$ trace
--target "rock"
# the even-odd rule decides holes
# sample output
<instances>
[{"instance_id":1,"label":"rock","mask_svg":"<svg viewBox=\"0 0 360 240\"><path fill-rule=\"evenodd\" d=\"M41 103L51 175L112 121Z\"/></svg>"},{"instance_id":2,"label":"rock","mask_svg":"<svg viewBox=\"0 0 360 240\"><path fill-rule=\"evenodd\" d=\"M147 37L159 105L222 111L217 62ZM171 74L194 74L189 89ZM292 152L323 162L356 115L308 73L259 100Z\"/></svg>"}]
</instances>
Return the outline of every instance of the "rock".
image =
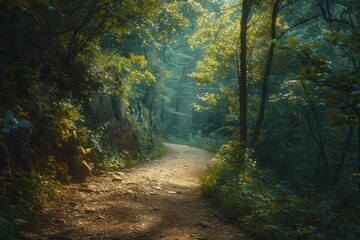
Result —
<instances>
[{"instance_id":1,"label":"rock","mask_svg":"<svg viewBox=\"0 0 360 240\"><path fill-rule=\"evenodd\" d=\"M80 187L76 189L79 191L89 193L94 192L94 190L89 188Z\"/></svg>"},{"instance_id":2,"label":"rock","mask_svg":"<svg viewBox=\"0 0 360 240\"><path fill-rule=\"evenodd\" d=\"M106 117L111 116L111 115L113 111L111 101L111 96L108 94L103 94L97 93L90 99L89 103L88 103L93 115L104 116Z\"/></svg>"},{"instance_id":3,"label":"rock","mask_svg":"<svg viewBox=\"0 0 360 240\"><path fill-rule=\"evenodd\" d=\"M67 222L63 219L55 219L55 223L60 224L64 224Z\"/></svg>"},{"instance_id":4,"label":"rock","mask_svg":"<svg viewBox=\"0 0 360 240\"><path fill-rule=\"evenodd\" d=\"M91 110L92 115L98 119L109 121L111 121L107 129L107 133L110 138L110 142L113 149L120 152L132 149L133 143L133 138L132 125L128 118L127 109L125 105L119 97L107 94L96 93L92 97L88 104Z\"/></svg>"},{"instance_id":5,"label":"rock","mask_svg":"<svg viewBox=\"0 0 360 240\"><path fill-rule=\"evenodd\" d=\"M95 213L98 211L94 209L86 209L85 208L84 213Z\"/></svg>"},{"instance_id":6,"label":"rock","mask_svg":"<svg viewBox=\"0 0 360 240\"><path fill-rule=\"evenodd\" d=\"M100 219L105 219L106 217L102 215L98 215L97 218Z\"/></svg>"},{"instance_id":7,"label":"rock","mask_svg":"<svg viewBox=\"0 0 360 240\"><path fill-rule=\"evenodd\" d=\"M123 194L126 195L135 195L133 191L129 189L130 190L128 190Z\"/></svg>"},{"instance_id":8,"label":"rock","mask_svg":"<svg viewBox=\"0 0 360 240\"><path fill-rule=\"evenodd\" d=\"M24 169L30 170L32 166L31 165L29 160L31 160L37 156L31 147L29 141L32 134L32 129L30 125L30 122L23 118L15 118L10 110L6 110L5 115L3 119L3 128L0 128L0 134L5 136L4 140L6 141L2 142L1 158L0 165L4 165L1 167L7 169L9 162L10 158L15 165L15 166ZM3 159L5 160L3 163Z\"/></svg>"},{"instance_id":9,"label":"rock","mask_svg":"<svg viewBox=\"0 0 360 240\"><path fill-rule=\"evenodd\" d=\"M153 186L154 189L161 190L161 187L159 186Z\"/></svg>"},{"instance_id":10,"label":"rock","mask_svg":"<svg viewBox=\"0 0 360 240\"><path fill-rule=\"evenodd\" d=\"M122 178L118 176L114 176L112 179L112 182L123 181L123 179Z\"/></svg>"},{"instance_id":11,"label":"rock","mask_svg":"<svg viewBox=\"0 0 360 240\"><path fill-rule=\"evenodd\" d=\"M131 220L131 222L139 222L140 220L138 216L134 216L134 219Z\"/></svg>"},{"instance_id":12,"label":"rock","mask_svg":"<svg viewBox=\"0 0 360 240\"><path fill-rule=\"evenodd\" d=\"M202 221L200 222L195 224L195 226L203 228L211 228L214 226L210 225L212 224L206 221Z\"/></svg>"},{"instance_id":13,"label":"rock","mask_svg":"<svg viewBox=\"0 0 360 240\"><path fill-rule=\"evenodd\" d=\"M112 97L111 99L111 103L113 111L114 111L114 115L116 118L117 119L121 121L127 119L127 114L125 105L122 103L120 99L116 97Z\"/></svg>"},{"instance_id":14,"label":"rock","mask_svg":"<svg viewBox=\"0 0 360 240\"><path fill-rule=\"evenodd\" d=\"M100 237L101 240L107 239L110 239L111 236L109 234L106 234L101 236Z\"/></svg>"},{"instance_id":15,"label":"rock","mask_svg":"<svg viewBox=\"0 0 360 240\"><path fill-rule=\"evenodd\" d=\"M110 137L110 142L112 146L112 147L116 147L119 152L122 152L126 150L130 150L132 148L133 144L133 135L131 122L127 119L120 120L113 117L110 121L109 125L107 130Z\"/></svg>"},{"instance_id":16,"label":"rock","mask_svg":"<svg viewBox=\"0 0 360 240\"><path fill-rule=\"evenodd\" d=\"M30 126L30 124L26 119L22 118L15 118L10 110L6 110L3 127L4 128L0 130L4 133L7 134L13 133L19 129L26 129L26 131L30 134L32 133L32 129Z\"/></svg>"},{"instance_id":17,"label":"rock","mask_svg":"<svg viewBox=\"0 0 360 240\"><path fill-rule=\"evenodd\" d=\"M70 202L69 205L74 208L75 208L77 204L75 203L77 202Z\"/></svg>"},{"instance_id":18,"label":"rock","mask_svg":"<svg viewBox=\"0 0 360 240\"><path fill-rule=\"evenodd\" d=\"M135 236L130 239L137 240L150 240L149 235L141 235L139 236Z\"/></svg>"},{"instance_id":19,"label":"rock","mask_svg":"<svg viewBox=\"0 0 360 240\"><path fill-rule=\"evenodd\" d=\"M172 194L176 194L178 192L172 191L167 191L167 193Z\"/></svg>"},{"instance_id":20,"label":"rock","mask_svg":"<svg viewBox=\"0 0 360 240\"><path fill-rule=\"evenodd\" d=\"M145 195L152 196L159 195L157 193L153 192L149 192Z\"/></svg>"},{"instance_id":21,"label":"rock","mask_svg":"<svg viewBox=\"0 0 360 240\"><path fill-rule=\"evenodd\" d=\"M115 171L114 174L120 176L126 175L124 173L119 171Z\"/></svg>"},{"instance_id":22,"label":"rock","mask_svg":"<svg viewBox=\"0 0 360 240\"><path fill-rule=\"evenodd\" d=\"M207 240L207 238L205 237L200 237L193 234L191 234L189 235L191 239L198 240Z\"/></svg>"},{"instance_id":23,"label":"rock","mask_svg":"<svg viewBox=\"0 0 360 240\"><path fill-rule=\"evenodd\" d=\"M129 182L127 182L126 185L139 185L137 183Z\"/></svg>"}]
</instances>

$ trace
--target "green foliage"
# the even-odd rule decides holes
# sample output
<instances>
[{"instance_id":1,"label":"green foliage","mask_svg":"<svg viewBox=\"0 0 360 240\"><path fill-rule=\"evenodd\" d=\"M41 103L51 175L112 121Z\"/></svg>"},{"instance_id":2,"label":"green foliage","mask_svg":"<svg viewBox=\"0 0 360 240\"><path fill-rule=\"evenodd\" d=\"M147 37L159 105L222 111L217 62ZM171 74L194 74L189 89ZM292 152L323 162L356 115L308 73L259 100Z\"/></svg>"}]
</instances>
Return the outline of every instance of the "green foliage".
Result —
<instances>
[{"instance_id":1,"label":"green foliage","mask_svg":"<svg viewBox=\"0 0 360 240\"><path fill-rule=\"evenodd\" d=\"M53 179L35 172L31 172L30 174L19 173L11 180L13 180L11 188L13 187L12 191L16 191L14 193L19 202L27 208L23 209L25 213L31 212L33 213L41 208L40 207L50 199L58 194L59 184Z\"/></svg>"},{"instance_id":2,"label":"green foliage","mask_svg":"<svg viewBox=\"0 0 360 240\"><path fill-rule=\"evenodd\" d=\"M161 137L156 135L153 131L148 125L135 120L135 118L132 118L132 124L134 133L134 139L135 143L134 150L135 157L140 157L140 159L144 159L148 158L151 159L161 155L164 151L164 147L162 143L162 139ZM149 121L145 119L147 122Z\"/></svg>"},{"instance_id":3,"label":"green foliage","mask_svg":"<svg viewBox=\"0 0 360 240\"><path fill-rule=\"evenodd\" d=\"M59 195L60 185L54 178L55 173L50 164L48 167L49 175L42 175L37 172L33 171L29 173L23 172L15 172L13 171L11 176L7 173L2 173L0 176L0 190L1 188L0 197L0 238L12 240L16 238L15 230L23 227L32 219L45 203L54 197Z\"/></svg>"},{"instance_id":4,"label":"green foliage","mask_svg":"<svg viewBox=\"0 0 360 240\"><path fill-rule=\"evenodd\" d=\"M219 150L225 143L225 139L222 135L215 132L210 133L207 137L205 134L204 134L199 130L194 133L190 133L185 140L172 135L168 135L166 139L166 141L171 143L188 145L189 146L201 148L215 153L219 151Z\"/></svg>"},{"instance_id":5,"label":"green foliage","mask_svg":"<svg viewBox=\"0 0 360 240\"><path fill-rule=\"evenodd\" d=\"M324 195L319 193L314 189L304 187L296 192L284 182L279 181L271 172L257 169L255 161L246 153L241 153L240 147L233 142L223 148L213 161L211 166L202 178L202 185L206 196L212 199L221 213L237 222L254 236L260 239L344 239L356 239L360 236L359 221L357 217L359 213L358 202L358 197L336 191Z\"/></svg>"},{"instance_id":6,"label":"green foliage","mask_svg":"<svg viewBox=\"0 0 360 240\"><path fill-rule=\"evenodd\" d=\"M239 107L237 105L238 91L237 78L239 73L240 61L239 59L240 47L239 37L240 33L240 27L241 3L236 1L234 2L218 2L215 9L210 9L197 19L198 30L189 38L189 45L193 48L204 48L203 59L197 62L196 71L190 74L198 85L213 85L212 89L215 93L206 93L200 97L201 101L212 105L216 104L216 100L220 96L226 100L230 113L238 114ZM248 79L249 86L256 86L262 78L263 69L265 64L269 42L270 42L268 29L271 19L271 12L273 1L262 1L254 6L256 9L249 19L249 30L247 47L250 54L248 58L248 68L250 73ZM278 31L285 29L287 24L283 16L279 16L277 20L277 25ZM196 105L197 109L201 110L206 108Z\"/></svg>"},{"instance_id":7,"label":"green foliage","mask_svg":"<svg viewBox=\"0 0 360 240\"><path fill-rule=\"evenodd\" d=\"M354 1L321 1L307 2L262 1L256 5L250 18L247 44L249 56L247 60L248 74L248 126L250 134L254 128L253 120L259 115L259 105L266 106L260 137L251 156L236 143L231 143L222 149L203 179L203 186L206 194L213 199L221 212L238 222L257 237L264 239L359 239L359 220L355 217L359 214L358 195L355 189L354 172L358 171L358 142L354 135L359 128L359 51L358 16L359 4ZM196 72L190 74L199 85L206 84L212 86L211 93L199 98L206 105L195 104L196 110L215 110L207 106L215 104L214 100L225 99L224 104L228 110L226 114L228 121L238 122L238 87L234 83L239 65L239 23L241 12L238 11L238 2L230 2L211 10L198 18L199 29L189 40L191 47L201 47L204 52L204 58L198 62ZM268 73L268 78L262 81L264 70L268 63L266 59L270 56L269 45L276 44L272 66ZM271 12L274 3L279 3L276 27L270 26ZM321 14L313 16L314 9ZM269 31L274 34L270 40ZM257 165L252 158L258 159ZM339 174L341 180L337 181Z\"/></svg>"},{"instance_id":8,"label":"green foliage","mask_svg":"<svg viewBox=\"0 0 360 240\"><path fill-rule=\"evenodd\" d=\"M16 240L17 238L15 237L14 228L13 224L12 224L11 220L15 218L16 213L14 208L11 204L8 198L4 197L5 196L0 196L0 239Z\"/></svg>"},{"instance_id":9,"label":"green foliage","mask_svg":"<svg viewBox=\"0 0 360 240\"><path fill-rule=\"evenodd\" d=\"M14 116L29 123L29 135L21 139L14 133L0 132L0 157L7 160L0 165L0 200L3 204L0 213L0 238L12 238L12 225L21 223L22 216L35 211L57 193L59 169L65 182L71 180L84 181L91 170L95 173L132 166L138 161L159 155L163 150L158 133L166 134L168 139L215 151L225 143L224 137L235 133L236 127L230 125L239 121L238 89L240 40L241 1L212 1L204 3L205 9L196 1L165 1L157 0L141 1L85 0L63 1L35 0L0 1L0 130L5 123L4 113L9 110ZM249 133L253 129L262 95L261 83L267 60L269 45L276 44L273 67L269 73L268 85L269 99L260 137L253 156L235 141L223 146L212 166L203 178L203 184L206 194L214 198L221 211L261 238L286 239L321 239L331 235L336 238L346 235L349 239L358 237L356 194L347 189L353 186L352 177L357 176L356 147L352 132L359 129L359 64L358 1L307 1L255 1L248 25L247 47L249 108ZM318 190L330 191L321 195L310 187L296 191L275 177L275 175L297 186L313 185ZM88 104L97 95L106 95L108 100L101 98L98 103L103 112L94 114ZM270 29L274 2L279 4L275 29ZM324 19L312 16L315 6ZM335 188L337 174L341 176L339 190ZM115 107L119 100L124 105L122 110ZM269 39L269 32L276 30L276 34ZM335 197L350 192L349 197ZM121 129L111 132L110 128Z\"/></svg>"},{"instance_id":10,"label":"green foliage","mask_svg":"<svg viewBox=\"0 0 360 240\"><path fill-rule=\"evenodd\" d=\"M187 141L187 144L191 146L197 147L213 152L217 152L225 142L225 140L223 136L214 132L210 133L209 136L204 136L200 130L193 134L189 134Z\"/></svg>"},{"instance_id":11,"label":"green foliage","mask_svg":"<svg viewBox=\"0 0 360 240\"><path fill-rule=\"evenodd\" d=\"M117 171L129 165L125 162L128 161L129 157L127 152L119 154L117 154L114 152L111 154L106 154L104 158L105 159L99 159L98 163L96 165L95 171L93 172L97 173L101 173L105 171Z\"/></svg>"},{"instance_id":12,"label":"green foliage","mask_svg":"<svg viewBox=\"0 0 360 240\"><path fill-rule=\"evenodd\" d=\"M129 149L119 152L109 140L108 126L113 114L112 109L101 116L94 116L90 114L88 103L95 93L110 94L124 103L127 112L143 98L145 87L155 85L157 79L163 79L160 73L154 74L152 66L140 50L145 47L154 46L158 49L181 28L185 27L188 22L180 9L194 4L181 1L118 1L106 0L94 1L82 0L68 1L27 0L1 1L0 28L0 68L1 72L0 91L0 155L1 159L0 174L0 198L10 199L20 217L27 216L36 211L48 200L56 194L59 186L57 179L66 182L70 180L84 181L92 169L94 173L132 165L138 160L160 154L162 150L160 140L155 136L153 124L147 118L146 123L133 119L128 141ZM17 118L21 118L29 123L31 135L19 137L13 132L3 134L4 114L8 110ZM0 217L1 224L0 238L11 239L12 214L3 214L1 208ZM126 43L128 36L135 38ZM3 236L8 229L9 235Z\"/></svg>"}]
</instances>

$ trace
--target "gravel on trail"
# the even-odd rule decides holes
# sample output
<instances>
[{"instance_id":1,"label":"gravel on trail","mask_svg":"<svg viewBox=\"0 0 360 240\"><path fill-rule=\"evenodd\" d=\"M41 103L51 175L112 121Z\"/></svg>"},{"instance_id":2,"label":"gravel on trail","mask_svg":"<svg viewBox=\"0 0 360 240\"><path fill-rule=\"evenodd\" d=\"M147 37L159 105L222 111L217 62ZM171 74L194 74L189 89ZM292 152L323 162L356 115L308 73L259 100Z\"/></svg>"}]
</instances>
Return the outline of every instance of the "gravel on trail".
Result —
<instances>
[{"instance_id":1,"label":"gravel on trail","mask_svg":"<svg viewBox=\"0 0 360 240\"><path fill-rule=\"evenodd\" d=\"M160 158L142 163L135 167L119 172L110 172L100 176L91 176L86 183L69 185L64 187L62 195L45 206L41 213L39 220L21 232L23 239L40 240L137 240L160 239L169 240L243 240L250 239L236 226L228 223L217 217L215 212L201 194L200 183L200 178L214 154L201 149L175 144L165 144L166 154Z\"/></svg>"}]
</instances>

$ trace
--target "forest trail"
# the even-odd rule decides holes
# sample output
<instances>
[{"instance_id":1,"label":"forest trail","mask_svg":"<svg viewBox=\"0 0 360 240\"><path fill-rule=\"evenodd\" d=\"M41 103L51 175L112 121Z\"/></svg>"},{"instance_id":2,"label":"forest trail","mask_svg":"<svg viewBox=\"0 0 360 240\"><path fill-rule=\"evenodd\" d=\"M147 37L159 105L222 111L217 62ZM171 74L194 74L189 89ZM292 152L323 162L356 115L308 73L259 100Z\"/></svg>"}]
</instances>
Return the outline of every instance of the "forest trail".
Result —
<instances>
[{"instance_id":1,"label":"forest trail","mask_svg":"<svg viewBox=\"0 0 360 240\"><path fill-rule=\"evenodd\" d=\"M85 184L72 184L64 188L62 196L47 205L42 212L41 219L29 229L23 230L22 234L25 239L53 240L58 239L81 240L85 239L98 240L113 240L117 239L132 240L162 239L183 240L187 239L214 240L249 239L237 227L219 220L211 209L207 201L202 198L199 179L214 154L201 149L175 144L165 144L166 154L160 158L142 164L122 172L108 173L101 176L91 177Z\"/></svg>"}]
</instances>

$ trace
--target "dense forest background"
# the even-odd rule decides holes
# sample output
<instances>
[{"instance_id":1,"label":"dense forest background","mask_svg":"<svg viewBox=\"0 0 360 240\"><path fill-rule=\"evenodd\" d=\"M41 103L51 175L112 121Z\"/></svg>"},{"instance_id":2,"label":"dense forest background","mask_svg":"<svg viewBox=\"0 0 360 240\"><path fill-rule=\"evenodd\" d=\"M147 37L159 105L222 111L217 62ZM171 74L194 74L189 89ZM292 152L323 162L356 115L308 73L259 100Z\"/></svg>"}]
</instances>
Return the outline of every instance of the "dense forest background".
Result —
<instances>
[{"instance_id":1,"label":"dense forest background","mask_svg":"<svg viewBox=\"0 0 360 240\"><path fill-rule=\"evenodd\" d=\"M24 225L44 203L59 193L60 185L75 181L84 181L87 176L134 165L138 161L151 159L161 154L163 141L187 144L207 149L218 153L202 180L204 192L223 215L237 223L256 238L273 239L358 239L360 235L360 77L360 2L356 0L251 0L233 1L88 0L60 1L52 0L0 0L0 239L16 239L15 229Z\"/></svg>"}]
</instances>

